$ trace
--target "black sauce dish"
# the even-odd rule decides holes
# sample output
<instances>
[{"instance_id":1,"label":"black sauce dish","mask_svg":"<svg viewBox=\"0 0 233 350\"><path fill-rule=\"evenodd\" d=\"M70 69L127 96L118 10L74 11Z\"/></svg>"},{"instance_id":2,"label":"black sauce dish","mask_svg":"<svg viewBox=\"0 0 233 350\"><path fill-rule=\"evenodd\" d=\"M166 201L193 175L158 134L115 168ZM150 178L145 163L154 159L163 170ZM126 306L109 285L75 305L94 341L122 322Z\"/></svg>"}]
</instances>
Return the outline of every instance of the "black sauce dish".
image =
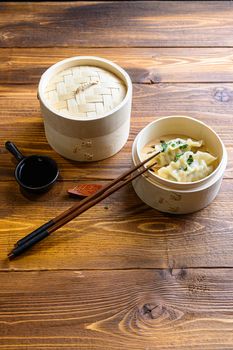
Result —
<instances>
[{"instance_id":1,"label":"black sauce dish","mask_svg":"<svg viewBox=\"0 0 233 350\"><path fill-rule=\"evenodd\" d=\"M22 189L28 192L35 193L40 193L48 191L52 186L57 179L59 175L59 170L56 162L51 158L47 156L35 155L28 156L24 156L12 142L8 141L5 144L6 149L19 161L15 169L15 176L16 180Z\"/></svg>"}]
</instances>

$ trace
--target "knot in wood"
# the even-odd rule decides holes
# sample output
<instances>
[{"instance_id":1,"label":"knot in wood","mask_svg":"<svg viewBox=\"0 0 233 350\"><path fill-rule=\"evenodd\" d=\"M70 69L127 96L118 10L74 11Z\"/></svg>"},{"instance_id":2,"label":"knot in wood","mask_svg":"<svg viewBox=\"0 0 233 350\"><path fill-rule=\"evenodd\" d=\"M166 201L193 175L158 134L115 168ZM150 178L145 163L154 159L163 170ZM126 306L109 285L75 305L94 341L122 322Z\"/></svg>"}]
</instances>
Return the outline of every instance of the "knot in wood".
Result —
<instances>
[{"instance_id":1,"label":"knot in wood","mask_svg":"<svg viewBox=\"0 0 233 350\"><path fill-rule=\"evenodd\" d=\"M152 71L146 71L144 74L143 72L139 78L139 82L141 83L148 84L157 84L161 82L161 77L159 75Z\"/></svg>"},{"instance_id":2,"label":"knot in wood","mask_svg":"<svg viewBox=\"0 0 233 350\"><path fill-rule=\"evenodd\" d=\"M172 307L168 305L167 305L148 303L149 304L144 304L141 310L141 314L142 318L149 320L153 320L158 319L162 317L164 319L175 320L180 318L183 316L183 312L179 310L177 310Z\"/></svg>"},{"instance_id":3,"label":"knot in wood","mask_svg":"<svg viewBox=\"0 0 233 350\"><path fill-rule=\"evenodd\" d=\"M224 88L218 88L215 90L214 97L217 101L223 102L227 102L229 101L231 97L231 93L228 89Z\"/></svg>"},{"instance_id":4,"label":"knot in wood","mask_svg":"<svg viewBox=\"0 0 233 350\"><path fill-rule=\"evenodd\" d=\"M169 272L171 276L173 276L178 280L185 280L187 278L187 274L188 274L186 269L183 267L182 267L179 269L169 268Z\"/></svg>"},{"instance_id":5,"label":"knot in wood","mask_svg":"<svg viewBox=\"0 0 233 350\"><path fill-rule=\"evenodd\" d=\"M163 312L163 306L157 304L153 304L149 303L148 304L144 304L142 308L142 316L147 319L155 319L161 316Z\"/></svg>"}]
</instances>

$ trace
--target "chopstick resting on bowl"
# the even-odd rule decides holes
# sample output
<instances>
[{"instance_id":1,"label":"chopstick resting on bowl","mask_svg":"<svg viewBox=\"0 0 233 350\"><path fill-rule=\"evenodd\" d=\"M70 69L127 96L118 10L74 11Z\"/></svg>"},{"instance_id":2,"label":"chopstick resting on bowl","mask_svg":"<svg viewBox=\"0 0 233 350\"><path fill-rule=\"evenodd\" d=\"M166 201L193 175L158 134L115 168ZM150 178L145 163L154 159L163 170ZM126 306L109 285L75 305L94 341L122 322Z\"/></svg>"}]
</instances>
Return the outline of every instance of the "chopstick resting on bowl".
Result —
<instances>
[{"instance_id":1,"label":"chopstick resting on bowl","mask_svg":"<svg viewBox=\"0 0 233 350\"><path fill-rule=\"evenodd\" d=\"M121 175L92 195L82 200L60 214L51 220L47 222L32 232L16 242L15 246L12 251L8 254L8 258L12 259L20 255L25 251L29 249L34 245L48 236L63 226L70 221L96 204L121 188L141 175L147 171L154 166L157 162L153 162L147 167L139 171L135 175L129 176L160 153L162 152L162 149L149 157L131 169L125 172Z\"/></svg>"}]
</instances>

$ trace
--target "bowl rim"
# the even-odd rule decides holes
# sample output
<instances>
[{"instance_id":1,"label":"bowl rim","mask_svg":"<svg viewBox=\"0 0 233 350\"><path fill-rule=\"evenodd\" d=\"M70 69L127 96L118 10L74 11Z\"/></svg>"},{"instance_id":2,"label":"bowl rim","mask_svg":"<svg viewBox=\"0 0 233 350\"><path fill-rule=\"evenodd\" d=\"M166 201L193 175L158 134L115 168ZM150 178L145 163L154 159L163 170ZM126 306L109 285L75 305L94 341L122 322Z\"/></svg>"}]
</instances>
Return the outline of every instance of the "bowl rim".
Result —
<instances>
[{"instance_id":1,"label":"bowl rim","mask_svg":"<svg viewBox=\"0 0 233 350\"><path fill-rule=\"evenodd\" d=\"M128 73L122 68L117 64L111 61L101 57L95 56L75 56L62 60L50 66L42 75L39 82L38 89L38 98L43 105L51 112L58 116L69 120L73 120L77 121L84 122L102 119L106 118L110 116L122 108L128 101L132 95L132 82L130 77ZM114 68L116 71L120 72L123 77L123 79L114 72L114 74L123 80L126 86L126 93L124 98L119 105L114 108L107 113L103 114L103 116L95 117L88 117L85 119L82 117L68 116L57 110L49 105L46 100L44 95L44 91L46 80L50 79L54 70L63 65L67 63L78 62L83 61L85 60L93 61L93 65L98 67L98 63L102 62L102 63L106 64L110 67ZM83 64L88 66L88 63Z\"/></svg>"},{"instance_id":2,"label":"bowl rim","mask_svg":"<svg viewBox=\"0 0 233 350\"><path fill-rule=\"evenodd\" d=\"M205 123L195 118L189 116L179 115L171 115L169 116L161 117L155 120L154 120L145 126L138 134L135 139L136 143L136 152L139 159L141 162L141 157L140 155L138 141L143 133L146 129L151 127L151 126L159 121L167 119L177 118L181 118L190 120L199 124L200 124L211 131L218 140L221 146L222 151L222 155L221 160L216 168L207 176L199 180L191 182L191 181L187 182L183 182L173 181L163 178L149 170L148 169L148 173L152 175L154 179L157 179L160 184L164 182L164 185L175 185L179 186L179 188L200 185L206 182L212 177L214 177L219 170L223 164L224 159L226 164L227 162L227 154L226 149L221 139L215 131ZM137 137L137 142L136 140ZM225 166L224 169L225 171Z\"/></svg>"}]
</instances>

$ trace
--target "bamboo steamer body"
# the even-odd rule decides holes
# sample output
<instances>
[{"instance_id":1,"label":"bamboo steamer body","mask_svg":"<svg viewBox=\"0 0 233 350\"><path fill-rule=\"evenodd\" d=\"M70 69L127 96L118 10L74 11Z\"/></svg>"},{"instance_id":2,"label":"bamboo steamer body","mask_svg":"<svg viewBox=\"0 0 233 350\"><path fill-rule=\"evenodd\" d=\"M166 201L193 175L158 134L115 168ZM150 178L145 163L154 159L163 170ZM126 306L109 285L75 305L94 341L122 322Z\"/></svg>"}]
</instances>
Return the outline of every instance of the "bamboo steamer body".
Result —
<instances>
[{"instance_id":1,"label":"bamboo steamer body","mask_svg":"<svg viewBox=\"0 0 233 350\"><path fill-rule=\"evenodd\" d=\"M172 116L159 119L147 125L137 136L133 145L132 152L133 164L137 165L141 160L140 152L145 145L151 141L165 135L173 134L186 135L197 140L203 140L210 150L212 154L219 158L219 162L218 167L208 176L203 179L194 182L180 183L175 182L164 179L148 171L146 174L133 181L133 186L135 191L141 200L153 208L163 212L178 214L185 214L197 211L205 207L211 203L219 192L223 176L227 162L227 155L226 150L222 142L216 133L204 123L192 118L184 116Z\"/></svg>"},{"instance_id":2,"label":"bamboo steamer body","mask_svg":"<svg viewBox=\"0 0 233 350\"><path fill-rule=\"evenodd\" d=\"M61 61L49 68L42 76L39 85L38 92L38 96L44 121L45 132L48 142L54 150L63 156L72 160L81 161L95 161L107 158L115 154L124 146L128 138L130 126L130 119L132 99L132 83L127 73L119 66L107 60L97 57L82 56L75 57ZM102 116L95 117L81 118L73 116L68 116L51 107L46 100L45 95L46 86L50 78L58 73L62 70L67 69L74 66L94 66L102 68L114 74L122 80L126 87L126 93L124 98L120 104Z\"/></svg>"}]
</instances>

